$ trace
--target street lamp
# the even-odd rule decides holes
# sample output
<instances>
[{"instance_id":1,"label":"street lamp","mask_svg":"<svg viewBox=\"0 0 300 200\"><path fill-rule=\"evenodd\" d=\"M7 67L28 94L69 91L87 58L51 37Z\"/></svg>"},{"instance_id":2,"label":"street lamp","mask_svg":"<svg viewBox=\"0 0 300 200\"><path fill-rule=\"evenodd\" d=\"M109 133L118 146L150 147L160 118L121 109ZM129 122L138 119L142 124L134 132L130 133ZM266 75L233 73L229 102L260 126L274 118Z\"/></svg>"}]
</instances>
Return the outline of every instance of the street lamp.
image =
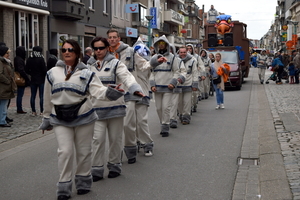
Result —
<instances>
[{"instance_id":1,"label":"street lamp","mask_svg":"<svg viewBox=\"0 0 300 200\"><path fill-rule=\"evenodd\" d=\"M151 40L152 38L150 34L151 34L151 21L153 18L153 16L152 15L149 15L145 16L148 21L148 44L149 50L152 42Z\"/></svg>"}]
</instances>

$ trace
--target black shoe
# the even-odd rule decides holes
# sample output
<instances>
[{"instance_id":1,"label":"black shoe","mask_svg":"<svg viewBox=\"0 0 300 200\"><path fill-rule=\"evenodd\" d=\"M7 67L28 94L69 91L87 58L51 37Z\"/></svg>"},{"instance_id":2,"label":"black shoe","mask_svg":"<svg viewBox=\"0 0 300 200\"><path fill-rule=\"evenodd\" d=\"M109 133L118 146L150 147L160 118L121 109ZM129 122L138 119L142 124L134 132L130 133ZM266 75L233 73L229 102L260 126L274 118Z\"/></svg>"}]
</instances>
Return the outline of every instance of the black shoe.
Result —
<instances>
[{"instance_id":1,"label":"black shoe","mask_svg":"<svg viewBox=\"0 0 300 200\"><path fill-rule=\"evenodd\" d=\"M99 181L103 179L103 177L97 176L92 176L93 178L93 182L95 182Z\"/></svg>"},{"instance_id":2,"label":"black shoe","mask_svg":"<svg viewBox=\"0 0 300 200\"><path fill-rule=\"evenodd\" d=\"M78 189L77 192L78 195L82 195L86 194L90 192L90 190L80 189Z\"/></svg>"},{"instance_id":3,"label":"black shoe","mask_svg":"<svg viewBox=\"0 0 300 200\"><path fill-rule=\"evenodd\" d=\"M11 119L7 117L6 116L6 120L9 124L9 122L13 122L13 119Z\"/></svg>"},{"instance_id":4,"label":"black shoe","mask_svg":"<svg viewBox=\"0 0 300 200\"><path fill-rule=\"evenodd\" d=\"M136 158L130 158L132 159L128 159L128 164L134 164L136 162Z\"/></svg>"},{"instance_id":5,"label":"black shoe","mask_svg":"<svg viewBox=\"0 0 300 200\"><path fill-rule=\"evenodd\" d=\"M70 199L70 196L64 195L59 195L57 199L58 200L66 200Z\"/></svg>"},{"instance_id":6,"label":"black shoe","mask_svg":"<svg viewBox=\"0 0 300 200\"><path fill-rule=\"evenodd\" d=\"M11 125L7 124L2 124L4 125L0 125L0 127L11 127Z\"/></svg>"},{"instance_id":7,"label":"black shoe","mask_svg":"<svg viewBox=\"0 0 300 200\"><path fill-rule=\"evenodd\" d=\"M22 111L17 111L18 114L26 114L28 112Z\"/></svg>"},{"instance_id":8,"label":"black shoe","mask_svg":"<svg viewBox=\"0 0 300 200\"><path fill-rule=\"evenodd\" d=\"M115 178L121 175L120 174L120 173L112 171L110 171L108 175L108 178Z\"/></svg>"},{"instance_id":9,"label":"black shoe","mask_svg":"<svg viewBox=\"0 0 300 200\"><path fill-rule=\"evenodd\" d=\"M169 133L167 132L161 132L162 137L168 137L169 135Z\"/></svg>"}]
</instances>

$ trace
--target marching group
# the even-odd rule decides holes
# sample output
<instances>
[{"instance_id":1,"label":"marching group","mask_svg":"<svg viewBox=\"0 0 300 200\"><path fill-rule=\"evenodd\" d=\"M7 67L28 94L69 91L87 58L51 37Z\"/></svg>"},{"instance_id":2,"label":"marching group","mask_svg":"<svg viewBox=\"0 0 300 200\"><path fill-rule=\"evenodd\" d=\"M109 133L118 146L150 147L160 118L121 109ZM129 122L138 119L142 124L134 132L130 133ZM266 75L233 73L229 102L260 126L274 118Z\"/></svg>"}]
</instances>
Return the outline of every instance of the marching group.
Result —
<instances>
[{"instance_id":1,"label":"marching group","mask_svg":"<svg viewBox=\"0 0 300 200\"><path fill-rule=\"evenodd\" d=\"M108 168L108 178L117 178L122 172L122 151L126 156L130 165L136 162L138 148L143 148L145 156L152 156L154 143L149 132L148 119L148 108L153 95L161 127L160 133L162 137L169 137L169 128L177 128L179 120L184 126L190 124L191 118L191 112L197 112L197 104L200 100L209 98L209 92L213 86L216 95L217 109L225 109L223 90L230 69L222 63L221 54L209 54L203 49L197 54L192 44L180 47L178 51L169 43L166 37L162 36L155 41L151 51L140 38L132 47L120 41L119 31L112 29L107 32L107 38L101 37L95 37L91 43L91 47L86 48L84 57L77 41L70 39L64 41L60 50L62 59L57 59L58 51L54 49L50 50L51 54L46 64L43 57L41 46L33 47L33 51L25 63L26 52L24 47L17 47L13 66L9 58L9 49L3 42L0 46L0 127L10 127L10 119L6 117L9 100L13 98L15 90L17 90L17 113L22 114L26 113L22 108L22 97L26 86L30 85L31 91L31 102L32 116L37 115L34 104L37 91L39 88L40 100L40 114L44 117L39 129L44 131L53 129L58 143L58 167L60 176L57 185L57 199L70 199L72 190L73 164L74 157L76 161L75 184L77 190L77 194L82 195L90 191L92 182L96 182L104 178L104 171ZM16 86L14 79L14 71L18 72L25 80L25 86ZM109 158L105 157L106 140L108 142Z\"/></svg>"}]
</instances>

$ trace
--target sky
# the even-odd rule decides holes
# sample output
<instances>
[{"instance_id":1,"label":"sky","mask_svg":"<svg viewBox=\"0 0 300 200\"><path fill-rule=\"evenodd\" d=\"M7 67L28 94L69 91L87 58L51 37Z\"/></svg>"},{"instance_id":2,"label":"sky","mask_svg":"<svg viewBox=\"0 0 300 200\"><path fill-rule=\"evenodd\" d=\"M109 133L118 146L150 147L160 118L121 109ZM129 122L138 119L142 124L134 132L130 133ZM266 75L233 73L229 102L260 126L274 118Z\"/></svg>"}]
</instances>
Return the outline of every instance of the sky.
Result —
<instances>
[{"instance_id":1,"label":"sky","mask_svg":"<svg viewBox=\"0 0 300 200\"><path fill-rule=\"evenodd\" d=\"M203 4L205 13L210 9L211 5L214 5L214 8L219 12L224 13L231 16L232 20L235 21L237 20L246 24L247 24L247 37L250 39L260 39L267 33L275 19L275 15L277 3L277 0L254 0L250 1L242 0L213 0L209 1L205 0L195 0L195 2L201 10Z\"/></svg>"}]
</instances>

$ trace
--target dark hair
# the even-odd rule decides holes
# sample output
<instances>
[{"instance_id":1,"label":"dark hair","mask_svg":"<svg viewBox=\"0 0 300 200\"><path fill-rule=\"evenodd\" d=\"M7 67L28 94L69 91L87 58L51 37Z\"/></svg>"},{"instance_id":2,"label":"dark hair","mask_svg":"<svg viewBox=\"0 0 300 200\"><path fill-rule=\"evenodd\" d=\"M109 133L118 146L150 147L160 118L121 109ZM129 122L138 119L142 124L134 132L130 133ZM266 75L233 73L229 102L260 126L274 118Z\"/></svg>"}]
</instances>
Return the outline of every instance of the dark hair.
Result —
<instances>
[{"instance_id":1,"label":"dark hair","mask_svg":"<svg viewBox=\"0 0 300 200\"><path fill-rule=\"evenodd\" d=\"M49 53L56 56L58 55L58 50L56 49L51 49L50 48Z\"/></svg>"},{"instance_id":2,"label":"dark hair","mask_svg":"<svg viewBox=\"0 0 300 200\"><path fill-rule=\"evenodd\" d=\"M72 67L71 65L72 72L78 64L80 59L82 58L82 54L81 49L77 41L76 41L72 39L67 39L69 40L65 40L62 45L63 48L64 44L68 43L69 44L73 47L75 55L76 55L76 59L74 64L73 65ZM64 80L68 80L72 74L73 73L70 73L66 75L66 79Z\"/></svg>"},{"instance_id":3,"label":"dark hair","mask_svg":"<svg viewBox=\"0 0 300 200\"><path fill-rule=\"evenodd\" d=\"M110 29L107 31L107 35L110 33L116 32L118 37L120 37L119 33L117 29Z\"/></svg>"},{"instance_id":4,"label":"dark hair","mask_svg":"<svg viewBox=\"0 0 300 200\"><path fill-rule=\"evenodd\" d=\"M93 45L97 42L100 41L104 43L105 47L109 47L110 45L106 38L99 36L96 37L92 40L91 45L91 46L93 50L95 46ZM94 55L95 60L96 59L96 55Z\"/></svg>"}]
</instances>

